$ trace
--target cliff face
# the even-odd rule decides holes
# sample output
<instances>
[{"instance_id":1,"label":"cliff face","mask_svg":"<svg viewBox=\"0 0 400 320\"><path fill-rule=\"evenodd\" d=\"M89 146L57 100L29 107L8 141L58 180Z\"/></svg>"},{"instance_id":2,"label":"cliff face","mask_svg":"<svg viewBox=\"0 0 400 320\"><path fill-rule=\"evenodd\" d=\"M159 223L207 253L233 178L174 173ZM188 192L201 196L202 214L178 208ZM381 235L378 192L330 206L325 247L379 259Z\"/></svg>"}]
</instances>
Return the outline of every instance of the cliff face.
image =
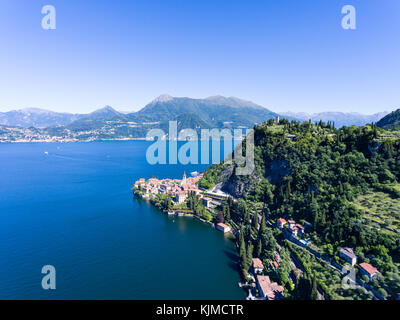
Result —
<instances>
[{"instance_id":1,"label":"cliff face","mask_svg":"<svg viewBox=\"0 0 400 320\"><path fill-rule=\"evenodd\" d=\"M258 167L252 175L246 176L238 176L234 174L234 166L232 165L223 170L218 179L219 181L223 181L222 184L221 190L231 195L235 198L244 198L253 192L259 183L260 184L266 178L270 183L279 184L283 177L290 174L291 172L287 162L283 160L274 159L272 162L265 164L265 168Z\"/></svg>"},{"instance_id":2,"label":"cliff face","mask_svg":"<svg viewBox=\"0 0 400 320\"><path fill-rule=\"evenodd\" d=\"M244 198L249 194L254 191L256 184L261 181L261 177L256 174L251 175L247 176L238 176L234 174L234 167L229 165L222 173L220 177L223 182L221 190L231 195L235 198Z\"/></svg>"}]
</instances>

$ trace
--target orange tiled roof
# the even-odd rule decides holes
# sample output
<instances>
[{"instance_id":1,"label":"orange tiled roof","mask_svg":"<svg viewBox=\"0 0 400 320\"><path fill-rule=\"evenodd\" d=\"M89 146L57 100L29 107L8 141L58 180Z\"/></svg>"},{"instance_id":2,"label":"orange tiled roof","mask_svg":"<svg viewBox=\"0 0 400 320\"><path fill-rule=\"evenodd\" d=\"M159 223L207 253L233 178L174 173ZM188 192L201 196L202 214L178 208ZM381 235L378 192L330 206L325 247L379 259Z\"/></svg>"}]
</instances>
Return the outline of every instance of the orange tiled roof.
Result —
<instances>
[{"instance_id":1,"label":"orange tiled roof","mask_svg":"<svg viewBox=\"0 0 400 320\"><path fill-rule=\"evenodd\" d=\"M262 261L258 258L253 258L253 267L255 268L264 269L264 267Z\"/></svg>"},{"instance_id":2,"label":"orange tiled roof","mask_svg":"<svg viewBox=\"0 0 400 320\"><path fill-rule=\"evenodd\" d=\"M360 267L365 270L365 271L371 275L375 273L378 273L379 272L378 269L377 269L371 265L367 263L364 262L360 264Z\"/></svg>"},{"instance_id":3,"label":"orange tiled roof","mask_svg":"<svg viewBox=\"0 0 400 320\"><path fill-rule=\"evenodd\" d=\"M217 225L225 229L229 227L225 224L223 223L222 223L218 223Z\"/></svg>"}]
</instances>

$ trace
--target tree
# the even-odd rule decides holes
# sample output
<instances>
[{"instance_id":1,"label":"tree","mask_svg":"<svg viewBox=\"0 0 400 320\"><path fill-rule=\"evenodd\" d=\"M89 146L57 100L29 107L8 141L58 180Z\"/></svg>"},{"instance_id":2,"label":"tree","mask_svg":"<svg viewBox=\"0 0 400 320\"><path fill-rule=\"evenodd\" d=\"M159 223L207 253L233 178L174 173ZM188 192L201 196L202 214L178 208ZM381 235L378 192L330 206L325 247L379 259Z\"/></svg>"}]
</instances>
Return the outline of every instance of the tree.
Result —
<instances>
[{"instance_id":1,"label":"tree","mask_svg":"<svg viewBox=\"0 0 400 320\"><path fill-rule=\"evenodd\" d=\"M253 226L255 230L258 230L258 214L256 211L253 216L253 220L252 223L253 221Z\"/></svg>"},{"instance_id":2,"label":"tree","mask_svg":"<svg viewBox=\"0 0 400 320\"><path fill-rule=\"evenodd\" d=\"M250 269L253 257L253 251L254 247L253 244L250 244L247 249L247 253L246 266L246 270L248 271Z\"/></svg>"},{"instance_id":3,"label":"tree","mask_svg":"<svg viewBox=\"0 0 400 320\"><path fill-rule=\"evenodd\" d=\"M296 300L310 300L312 287L311 282L307 275L303 273L297 280L296 286L295 289L294 296Z\"/></svg>"},{"instance_id":4,"label":"tree","mask_svg":"<svg viewBox=\"0 0 400 320\"><path fill-rule=\"evenodd\" d=\"M312 285L310 297L311 300L318 300L318 296L317 283L316 277L314 274L312 281Z\"/></svg>"},{"instance_id":5,"label":"tree","mask_svg":"<svg viewBox=\"0 0 400 320\"><path fill-rule=\"evenodd\" d=\"M265 232L261 234L262 248L262 256L265 257L273 258L274 257L274 253L277 247L276 241L271 230L267 228Z\"/></svg>"},{"instance_id":6,"label":"tree","mask_svg":"<svg viewBox=\"0 0 400 320\"><path fill-rule=\"evenodd\" d=\"M223 207L226 208L225 211L225 220L228 221L231 219L230 208L229 203L227 207Z\"/></svg>"},{"instance_id":7,"label":"tree","mask_svg":"<svg viewBox=\"0 0 400 320\"><path fill-rule=\"evenodd\" d=\"M383 298L385 298L389 295L388 294L385 289L381 288L380 289L379 287L378 292Z\"/></svg>"},{"instance_id":8,"label":"tree","mask_svg":"<svg viewBox=\"0 0 400 320\"><path fill-rule=\"evenodd\" d=\"M259 236L257 240L256 251L256 257L261 257L262 253L262 242Z\"/></svg>"},{"instance_id":9,"label":"tree","mask_svg":"<svg viewBox=\"0 0 400 320\"><path fill-rule=\"evenodd\" d=\"M266 230L266 225L265 216L263 212L260 226L259 231L260 234L264 233Z\"/></svg>"},{"instance_id":10,"label":"tree","mask_svg":"<svg viewBox=\"0 0 400 320\"><path fill-rule=\"evenodd\" d=\"M239 255L240 259L240 265L242 270L246 270L247 262L246 248L244 240L244 237L242 237L240 241Z\"/></svg>"},{"instance_id":11,"label":"tree","mask_svg":"<svg viewBox=\"0 0 400 320\"><path fill-rule=\"evenodd\" d=\"M217 214L216 221L218 223L224 223L225 219L224 221L224 216L222 212L220 212Z\"/></svg>"}]
</instances>

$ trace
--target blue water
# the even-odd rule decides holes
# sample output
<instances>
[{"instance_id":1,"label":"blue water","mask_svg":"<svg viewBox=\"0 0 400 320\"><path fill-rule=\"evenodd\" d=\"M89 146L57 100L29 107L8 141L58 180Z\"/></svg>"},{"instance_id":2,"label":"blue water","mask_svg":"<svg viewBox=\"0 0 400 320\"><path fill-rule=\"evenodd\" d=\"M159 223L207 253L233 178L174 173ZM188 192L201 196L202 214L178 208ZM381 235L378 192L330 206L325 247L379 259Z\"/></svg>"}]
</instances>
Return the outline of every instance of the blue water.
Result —
<instances>
[{"instance_id":1,"label":"blue water","mask_svg":"<svg viewBox=\"0 0 400 320\"><path fill-rule=\"evenodd\" d=\"M238 286L239 276L236 268L237 256L232 240L209 226L191 218L168 217L146 202L132 198L131 186L140 177L181 178L183 172L202 171L207 165L150 165L146 162L145 151L150 142L142 141L122 142L0 144L0 299L244 299L244 293ZM56 290L43 290L41 286L42 275L41 270L44 265L53 265L56 269Z\"/></svg>"}]
</instances>

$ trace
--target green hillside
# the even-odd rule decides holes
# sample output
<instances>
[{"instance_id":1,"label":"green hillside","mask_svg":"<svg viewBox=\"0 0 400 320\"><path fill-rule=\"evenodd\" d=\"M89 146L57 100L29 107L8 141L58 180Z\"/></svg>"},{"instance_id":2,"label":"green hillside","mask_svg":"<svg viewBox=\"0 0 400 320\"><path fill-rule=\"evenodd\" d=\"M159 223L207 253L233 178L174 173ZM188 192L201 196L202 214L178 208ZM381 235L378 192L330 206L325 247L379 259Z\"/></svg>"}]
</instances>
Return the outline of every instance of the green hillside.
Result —
<instances>
[{"instance_id":1,"label":"green hillside","mask_svg":"<svg viewBox=\"0 0 400 320\"><path fill-rule=\"evenodd\" d=\"M222 164L213 166L208 169L200 185L207 188L222 181L222 190L234 196L239 201L225 204L224 212L229 212L230 219L249 233L254 235L246 240L257 248L258 243L268 245L271 235L260 234L253 226L255 214L263 215L273 223L280 217L297 221L307 221L310 229L309 235L313 248L330 259L340 261L338 250L343 247L353 247L360 261L369 262L380 270L382 276L377 288L385 288L393 293L400 291L399 269L400 265L399 203L400 159L400 139L375 126L347 127L337 130L330 124L318 123L318 124L291 122L282 119L278 125L271 121L255 127L255 173L249 176L235 176L235 165ZM338 285L326 289L327 295L344 298L348 293L337 291ZM268 258L268 251L258 250L262 259Z\"/></svg>"},{"instance_id":2,"label":"green hillside","mask_svg":"<svg viewBox=\"0 0 400 320\"><path fill-rule=\"evenodd\" d=\"M395 111L394 111L383 118L378 122L377 121L377 126L383 128L387 129L391 129L400 130L400 109L399 109Z\"/></svg>"}]
</instances>

